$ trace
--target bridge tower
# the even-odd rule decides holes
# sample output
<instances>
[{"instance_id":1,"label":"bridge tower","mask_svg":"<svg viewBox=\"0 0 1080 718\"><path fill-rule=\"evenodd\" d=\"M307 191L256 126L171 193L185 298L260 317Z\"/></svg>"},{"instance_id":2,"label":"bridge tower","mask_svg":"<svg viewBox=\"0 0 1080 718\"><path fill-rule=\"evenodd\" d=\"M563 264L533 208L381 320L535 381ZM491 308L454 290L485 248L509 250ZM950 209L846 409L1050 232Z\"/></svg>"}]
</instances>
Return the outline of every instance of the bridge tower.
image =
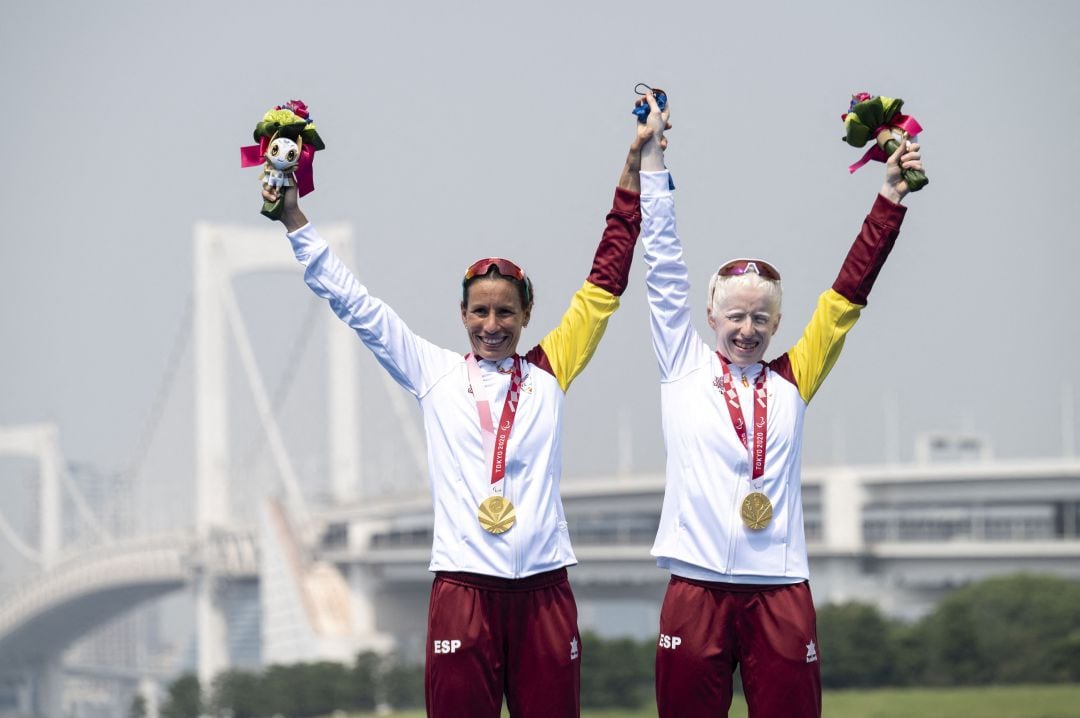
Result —
<instances>
[{"instance_id":1,"label":"bridge tower","mask_svg":"<svg viewBox=\"0 0 1080 718\"><path fill-rule=\"evenodd\" d=\"M62 506L60 490L61 462L57 427L53 424L33 424L0 428L0 456L23 457L37 460L39 483L39 543L35 552L37 561L45 571L54 566L60 552L62 524Z\"/></svg>"},{"instance_id":2,"label":"bridge tower","mask_svg":"<svg viewBox=\"0 0 1080 718\"><path fill-rule=\"evenodd\" d=\"M292 472L264 390L255 370L230 282L237 275L288 270L296 273L299 269L278 224L261 229L206 223L196 225L194 241L194 300L195 524L202 540L230 526L230 469L226 364L227 328L232 328L272 453L278 462L291 508L303 512L303 499L296 477ZM336 501L352 501L359 495L360 467L356 397L356 337L329 312L323 314L327 318L329 443L332 493ZM206 687L217 673L228 667L227 635L222 602L216 577L205 571L195 581L199 680ZM348 262L351 254L351 229L346 223L321 227L321 233L338 255Z\"/></svg>"},{"instance_id":3,"label":"bridge tower","mask_svg":"<svg viewBox=\"0 0 1080 718\"><path fill-rule=\"evenodd\" d=\"M0 514L0 527L11 545L46 571L55 566L60 554L62 534L61 457L56 424L45 423L0 427L0 456L36 459L38 468L39 516L37 549L27 545L10 530L5 517ZM21 696L22 708L29 711L36 707L46 711L46 715L59 715L58 695L61 678L58 662L52 661L38 666L28 673L30 690Z\"/></svg>"},{"instance_id":4,"label":"bridge tower","mask_svg":"<svg viewBox=\"0 0 1080 718\"><path fill-rule=\"evenodd\" d=\"M98 537L108 544L113 537L97 520L82 494L70 477L60 448L58 427L50 422L15 426L0 426L0 456L36 459L38 479L38 534L36 546L22 539L11 526L0 507L0 540L6 539L7 544L39 569L30 581L41 580L60 569L64 519L62 489L67 491L76 511ZM14 702L19 715L59 716L63 714L63 698L66 680L60 653L47 651L27 651L24 643L21 649L17 638L11 655L5 648L0 648L0 671L7 674L4 699L0 703ZM0 618L0 636L11 637L11 625ZM19 604L16 589L14 604Z\"/></svg>"}]
</instances>

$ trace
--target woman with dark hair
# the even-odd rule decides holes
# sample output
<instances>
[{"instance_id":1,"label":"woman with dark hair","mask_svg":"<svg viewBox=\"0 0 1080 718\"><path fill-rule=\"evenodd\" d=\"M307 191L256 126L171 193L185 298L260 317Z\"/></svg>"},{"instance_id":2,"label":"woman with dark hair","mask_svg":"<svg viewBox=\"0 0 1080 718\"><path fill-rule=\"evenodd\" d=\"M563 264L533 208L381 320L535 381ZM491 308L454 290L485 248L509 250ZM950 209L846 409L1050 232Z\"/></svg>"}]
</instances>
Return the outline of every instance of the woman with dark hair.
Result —
<instances>
[{"instance_id":1,"label":"woman with dark hair","mask_svg":"<svg viewBox=\"0 0 1080 718\"><path fill-rule=\"evenodd\" d=\"M576 606L565 568L576 563L559 494L562 452L561 427L565 392L591 358L625 287L640 223L638 192L640 148L652 132L642 124L631 146L589 274L558 325L532 347L519 354L519 340L530 319L534 299L531 281L517 264L501 257L488 257L471 264L462 277L461 315L471 350L465 354L435 346L414 333L386 304L373 296L335 256L298 207L295 188L285 189L282 220L298 261L305 267L305 281L357 334L391 376L417 399L423 412L434 513L434 535L430 568L435 574L429 607L425 678L428 716L498 718L504 694L512 716L544 718L579 715L580 651ZM272 202L280 197L277 188L264 187L263 198Z\"/></svg>"}]
</instances>

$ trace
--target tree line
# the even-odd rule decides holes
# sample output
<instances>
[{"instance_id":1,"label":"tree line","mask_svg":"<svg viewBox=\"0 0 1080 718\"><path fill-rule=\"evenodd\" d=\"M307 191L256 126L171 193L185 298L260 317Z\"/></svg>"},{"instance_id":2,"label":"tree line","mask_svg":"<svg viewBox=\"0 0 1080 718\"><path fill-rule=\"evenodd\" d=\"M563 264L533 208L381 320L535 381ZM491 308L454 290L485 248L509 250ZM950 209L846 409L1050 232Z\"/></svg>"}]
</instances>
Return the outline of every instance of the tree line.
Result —
<instances>
[{"instance_id":1,"label":"tree line","mask_svg":"<svg viewBox=\"0 0 1080 718\"><path fill-rule=\"evenodd\" d=\"M818 610L818 644L823 686L829 689L885 687L1070 682L1080 681L1080 584L1052 576L1020 575L986 580L955 591L940 602L934 611L912 624L889 619L874 605L856 602L823 606ZM351 666L329 662L274 666L260 672L229 670L216 678L210 696L201 696L196 678L186 674L171 685L162 718L189 718L202 712L236 718L257 718L279 714L298 718L330 715L334 710L370 711L381 705L400 709L423 706L423 666L402 662L398 657L362 653ZM656 648L655 640L607 639L587 633L582 636L581 706L640 708L653 702L653 664ZM140 716L141 703L132 705L132 718Z\"/></svg>"},{"instance_id":2,"label":"tree line","mask_svg":"<svg viewBox=\"0 0 1080 718\"><path fill-rule=\"evenodd\" d=\"M196 675L187 673L169 685L167 698L161 709L161 718L190 718L201 715L228 716L232 718L261 718L278 715L299 718L329 715L335 711L372 711L381 706L402 709L424 706L423 666L402 662L397 655L381 656L371 652L363 652L349 665L330 661L271 666L262 671L230 670L217 675L208 696L202 694ZM141 700L132 704L130 718L142 718L144 709Z\"/></svg>"},{"instance_id":3,"label":"tree line","mask_svg":"<svg viewBox=\"0 0 1080 718\"><path fill-rule=\"evenodd\" d=\"M1080 680L1080 584L1052 576L1021 575L991 579L959 589L942 600L934 611L912 625L888 619L874 606L858 603L825 606L817 615L823 685L827 688L898 686L953 686L999 684L1074 682Z\"/></svg>"}]
</instances>

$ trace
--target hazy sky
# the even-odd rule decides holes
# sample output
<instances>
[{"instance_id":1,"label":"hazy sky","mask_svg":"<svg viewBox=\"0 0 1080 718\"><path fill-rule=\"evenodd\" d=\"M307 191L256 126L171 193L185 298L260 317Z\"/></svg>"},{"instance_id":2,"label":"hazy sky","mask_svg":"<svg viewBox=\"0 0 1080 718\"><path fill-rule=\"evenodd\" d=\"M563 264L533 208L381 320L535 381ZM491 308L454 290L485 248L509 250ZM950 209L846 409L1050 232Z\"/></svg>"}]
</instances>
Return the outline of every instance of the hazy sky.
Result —
<instances>
[{"instance_id":1,"label":"hazy sky","mask_svg":"<svg viewBox=\"0 0 1080 718\"><path fill-rule=\"evenodd\" d=\"M633 128L632 87L641 80L667 89L674 109L668 164L676 177L679 225L704 323L704 292L710 272L725 258L753 253L774 260L786 277L783 321L770 356L796 340L820 292L829 285L881 182L881 164L847 174L859 152L841 142L840 116L854 90L900 96L920 122L930 187L911 198L901 237L833 374L809 409L806 462L910 460L918 432L968 430L988 437L998 457L1060 456L1062 403L1080 341L1074 310L1080 305L1080 247L1073 219L1080 142L1071 114L1080 109L1080 5L1070 2L745 3L547 2L313 2L6 2L0 31L0 76L10 122L0 211L7 229L0 266L0 424L57 422L65 455L112 472L138 464L135 486L174 513L190 498L192 458L192 357L185 343L171 385L164 382L190 298L193 226L199 221L270 226L259 214L258 170L239 168L238 152L266 108L293 97L307 101L328 147L315 161L316 191L302 203L314 223L352 222L356 274L424 336L446 347L468 350L457 307L461 269L478 256L501 253L517 259L534 278L539 301L523 344L530 345L555 323L587 271ZM572 387L567 405L566 479L614 472L618 444L630 446L634 472L662 469L657 373L649 337L640 248L629 289L592 364ZM305 334L304 323L323 316L296 272L240 278L235 284L270 387L282 385L281 419L294 460L314 493L325 484L321 386L321 325ZM412 481L377 369L366 353L361 357L365 470L374 483ZM270 479L243 378L233 371L235 458L265 488ZM26 474L0 461L0 485ZM896 405L898 434L887 430L888 403Z\"/></svg>"}]
</instances>

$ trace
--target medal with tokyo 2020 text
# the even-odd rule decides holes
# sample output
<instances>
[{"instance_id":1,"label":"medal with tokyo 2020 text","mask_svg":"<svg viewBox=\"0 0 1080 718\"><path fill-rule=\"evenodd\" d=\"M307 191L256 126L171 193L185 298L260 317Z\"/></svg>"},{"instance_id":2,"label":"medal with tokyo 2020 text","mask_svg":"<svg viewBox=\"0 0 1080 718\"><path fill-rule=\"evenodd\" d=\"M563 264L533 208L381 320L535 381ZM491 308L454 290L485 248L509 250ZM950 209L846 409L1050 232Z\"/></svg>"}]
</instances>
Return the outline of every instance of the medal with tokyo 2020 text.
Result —
<instances>
[{"instance_id":1,"label":"medal with tokyo 2020 text","mask_svg":"<svg viewBox=\"0 0 1080 718\"><path fill-rule=\"evenodd\" d=\"M467 358L471 388L477 408L481 427L485 456L489 458L491 469L490 495L480 503L477 518L483 529L491 534L500 534L510 530L516 521L516 511L514 505L503 494L505 475L507 441L515 420L522 379L522 371L519 359L515 355L508 388L497 432L492 422L491 411L477 360L471 353Z\"/></svg>"},{"instance_id":2,"label":"medal with tokyo 2020 text","mask_svg":"<svg viewBox=\"0 0 1080 718\"><path fill-rule=\"evenodd\" d=\"M761 530L767 527L773 516L773 507L771 501L762 491L766 452L768 401L766 383L767 368L763 365L754 385L754 393L753 422L754 426L753 449L751 453L751 487L753 491L744 498L740 508L740 515L745 525L752 530ZM717 382L725 400L733 426L743 446L750 452L750 445L734 379L727 363L718 353L723 371L722 382Z\"/></svg>"}]
</instances>

